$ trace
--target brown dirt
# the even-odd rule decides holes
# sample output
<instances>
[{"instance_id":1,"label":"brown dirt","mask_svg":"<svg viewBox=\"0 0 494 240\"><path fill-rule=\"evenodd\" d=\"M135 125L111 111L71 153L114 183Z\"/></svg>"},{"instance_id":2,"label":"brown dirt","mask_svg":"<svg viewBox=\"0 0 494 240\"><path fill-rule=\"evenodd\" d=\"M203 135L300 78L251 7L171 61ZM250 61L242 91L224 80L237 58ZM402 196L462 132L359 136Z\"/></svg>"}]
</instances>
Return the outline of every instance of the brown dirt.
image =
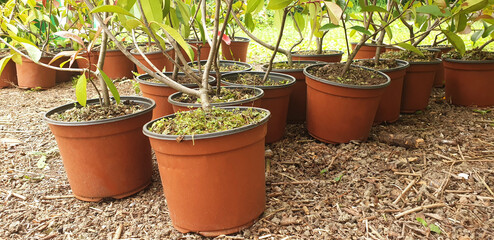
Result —
<instances>
[{"instance_id":1,"label":"brown dirt","mask_svg":"<svg viewBox=\"0 0 494 240\"><path fill-rule=\"evenodd\" d=\"M58 113L53 114L47 117L57 121L70 122L76 122L91 121L105 119L113 118L139 112L142 109L140 105L134 102L126 100L121 102L118 104L112 104L107 107L103 107L99 104L92 105L88 105L85 108L81 107L75 107L66 111Z\"/></svg>"},{"instance_id":2,"label":"brown dirt","mask_svg":"<svg viewBox=\"0 0 494 240\"><path fill-rule=\"evenodd\" d=\"M466 53L462 56L456 51L452 51L443 55L443 58L448 58L460 60L477 60L475 61L484 60L494 60L494 52L483 51L478 49L474 49L464 52Z\"/></svg>"},{"instance_id":3,"label":"brown dirt","mask_svg":"<svg viewBox=\"0 0 494 240\"><path fill-rule=\"evenodd\" d=\"M216 87L214 90L215 94L210 94L212 103L222 103L236 101L243 100L255 97L256 93L255 89L241 88L230 89L228 88L222 88L220 94L216 96ZM186 94L180 94L179 96L175 95L173 98L173 100L184 103L200 103L200 101L197 97Z\"/></svg>"},{"instance_id":4,"label":"brown dirt","mask_svg":"<svg viewBox=\"0 0 494 240\"><path fill-rule=\"evenodd\" d=\"M356 67L350 67L344 76L340 76L340 75L345 64L327 64L325 65L312 67L307 69L308 72L313 75L320 78L331 81L351 85L377 85L385 83L387 79L381 75L380 75L375 72Z\"/></svg>"},{"instance_id":5,"label":"brown dirt","mask_svg":"<svg viewBox=\"0 0 494 240\"><path fill-rule=\"evenodd\" d=\"M302 51L295 52L292 54L300 55L323 55L338 54L342 52L335 50L323 50L321 54L318 54L317 51L318 50L306 50Z\"/></svg>"},{"instance_id":6,"label":"brown dirt","mask_svg":"<svg viewBox=\"0 0 494 240\"><path fill-rule=\"evenodd\" d=\"M453 239L493 239L494 219L494 173L494 108L481 109L453 106L445 102L443 89L435 89L428 108L420 114L402 115L397 123L373 127L371 137L386 132L410 134L424 139L424 146L417 149L408 149L379 142L372 137L368 141L334 145L322 143L312 138L301 124L287 126L286 135L281 141L266 146L266 194L267 198L266 211L250 228L229 236L221 236L216 239ZM107 200L96 203L88 203L69 197L71 193L54 137L40 116L51 108L74 101L74 89L70 83L63 83L49 90L36 92L10 88L0 90L0 172L0 239L109 239L121 228L119 239L204 239L195 233L183 234L175 230L171 223L156 164L151 186L136 195L119 200ZM132 83L128 80L115 83L122 95L133 95ZM422 210L400 217L396 216L413 208L444 202L436 208ZM431 232L417 220L418 217L441 228L441 234ZM397 203L393 203L412 181L416 181ZM461 178L464 173L469 179Z\"/></svg>"},{"instance_id":7,"label":"brown dirt","mask_svg":"<svg viewBox=\"0 0 494 240\"><path fill-rule=\"evenodd\" d=\"M367 59L362 60L354 61L352 64L360 66L362 66L377 70L381 70L395 68L399 66L397 61L394 59L380 59L378 63L376 64L375 60Z\"/></svg>"},{"instance_id":8,"label":"brown dirt","mask_svg":"<svg viewBox=\"0 0 494 240\"><path fill-rule=\"evenodd\" d=\"M399 59L404 60L410 62L426 62L437 61L436 57L437 59L438 52L431 51L426 49L418 49L423 53L424 57L414 52L406 50L394 51L390 51L386 52L381 55L381 58L394 59Z\"/></svg>"},{"instance_id":9,"label":"brown dirt","mask_svg":"<svg viewBox=\"0 0 494 240\"><path fill-rule=\"evenodd\" d=\"M239 73L239 74L231 76L224 77L223 75L222 80L231 83L244 85L257 86L279 86L287 84L290 80L282 80L271 78L270 79L269 75L265 82L263 79L264 75L245 73Z\"/></svg>"}]
</instances>

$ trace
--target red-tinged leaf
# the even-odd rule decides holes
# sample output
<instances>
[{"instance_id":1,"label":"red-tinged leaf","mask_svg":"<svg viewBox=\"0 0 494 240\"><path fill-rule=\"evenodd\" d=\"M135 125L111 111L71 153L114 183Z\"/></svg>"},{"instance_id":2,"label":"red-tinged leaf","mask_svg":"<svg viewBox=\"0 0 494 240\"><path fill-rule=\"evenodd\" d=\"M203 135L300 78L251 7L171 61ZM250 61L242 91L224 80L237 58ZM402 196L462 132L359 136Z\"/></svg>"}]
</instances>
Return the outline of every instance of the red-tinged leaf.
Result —
<instances>
[{"instance_id":1,"label":"red-tinged leaf","mask_svg":"<svg viewBox=\"0 0 494 240\"><path fill-rule=\"evenodd\" d=\"M231 44L231 40L229 36L225 34L223 34L222 39L227 45L230 45ZM218 34L219 35L222 33L219 31Z\"/></svg>"},{"instance_id":2,"label":"red-tinged leaf","mask_svg":"<svg viewBox=\"0 0 494 240\"><path fill-rule=\"evenodd\" d=\"M60 31L53 34L62 37L71 39L75 41L81 45L82 46L84 46L84 42L81 37L76 34L66 31Z\"/></svg>"},{"instance_id":3,"label":"red-tinged leaf","mask_svg":"<svg viewBox=\"0 0 494 240\"><path fill-rule=\"evenodd\" d=\"M83 50L83 48L79 48L81 49L77 50L75 54L70 57L70 62L69 67L71 67L77 58L81 50Z\"/></svg>"},{"instance_id":4,"label":"red-tinged leaf","mask_svg":"<svg viewBox=\"0 0 494 240\"><path fill-rule=\"evenodd\" d=\"M76 51L63 51L59 53L54 56L49 63L50 64L54 62L62 57L69 57L76 53Z\"/></svg>"},{"instance_id":5,"label":"red-tinged leaf","mask_svg":"<svg viewBox=\"0 0 494 240\"><path fill-rule=\"evenodd\" d=\"M47 1L47 0L42 0L42 4L46 9Z\"/></svg>"}]
</instances>

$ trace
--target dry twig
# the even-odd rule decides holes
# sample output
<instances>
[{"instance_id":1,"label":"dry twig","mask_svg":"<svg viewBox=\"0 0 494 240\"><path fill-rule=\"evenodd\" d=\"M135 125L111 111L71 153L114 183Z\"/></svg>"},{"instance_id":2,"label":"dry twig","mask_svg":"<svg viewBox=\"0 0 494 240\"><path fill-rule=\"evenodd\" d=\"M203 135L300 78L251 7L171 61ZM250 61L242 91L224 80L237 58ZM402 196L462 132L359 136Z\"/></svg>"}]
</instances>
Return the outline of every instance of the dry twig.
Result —
<instances>
[{"instance_id":1,"label":"dry twig","mask_svg":"<svg viewBox=\"0 0 494 240\"><path fill-rule=\"evenodd\" d=\"M401 199L406 195L411 188L417 181L417 179L412 179L414 180L407 185L407 186L396 199L393 203L394 205L398 204L398 203L400 200Z\"/></svg>"},{"instance_id":2,"label":"dry twig","mask_svg":"<svg viewBox=\"0 0 494 240\"><path fill-rule=\"evenodd\" d=\"M421 211L422 210L435 208L444 207L448 205L444 203L434 203L436 204L431 204L423 206L416 207L405 211L400 213L396 215L395 214L395 218L399 218L415 212Z\"/></svg>"}]
</instances>

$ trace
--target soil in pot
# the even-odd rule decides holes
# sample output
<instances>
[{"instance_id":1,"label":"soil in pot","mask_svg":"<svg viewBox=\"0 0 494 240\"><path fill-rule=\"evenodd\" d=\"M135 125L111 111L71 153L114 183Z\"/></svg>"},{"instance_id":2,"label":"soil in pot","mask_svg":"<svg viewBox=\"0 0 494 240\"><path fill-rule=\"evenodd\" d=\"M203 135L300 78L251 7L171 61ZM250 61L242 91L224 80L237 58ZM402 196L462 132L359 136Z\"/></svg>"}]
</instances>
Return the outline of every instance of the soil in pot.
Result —
<instances>
[{"instance_id":1,"label":"soil in pot","mask_svg":"<svg viewBox=\"0 0 494 240\"><path fill-rule=\"evenodd\" d=\"M227 109L214 108L206 113L201 109L185 112L181 112L150 122L144 126L144 132L150 139L158 163L163 189L173 226L181 232L197 232L205 236L215 236L237 232L252 225L265 209L265 177L264 140L267 128L266 123L269 117L269 112L261 109L236 107Z\"/></svg>"},{"instance_id":2,"label":"soil in pot","mask_svg":"<svg viewBox=\"0 0 494 240\"><path fill-rule=\"evenodd\" d=\"M140 49L153 65L157 67L161 71L173 71L173 63L162 53L158 47L154 46L148 47L150 46L140 46ZM154 70L151 66L144 58L136 49L132 49L131 52L144 66L154 71ZM165 51L172 59L176 57L175 56L174 49L170 45ZM136 65L138 74L145 74L146 72L142 69Z\"/></svg>"},{"instance_id":3,"label":"soil in pot","mask_svg":"<svg viewBox=\"0 0 494 240\"><path fill-rule=\"evenodd\" d=\"M266 143L273 143L283 138L285 130L288 108L290 95L293 89L296 79L289 75L277 73L270 73L270 74L264 83L263 80L264 72L238 72L236 73L227 73L222 76L222 83L226 85L241 86L254 86L260 88L264 91L264 95L261 101L261 107L270 111L271 113L271 118L268 123L268 132L266 136Z\"/></svg>"},{"instance_id":4,"label":"soil in pot","mask_svg":"<svg viewBox=\"0 0 494 240\"><path fill-rule=\"evenodd\" d=\"M218 95L215 87L210 94L210 99L212 107L240 106L261 107L261 99L264 95L264 91L259 88L243 86L239 87L235 86L222 86L220 92L220 94ZM183 111L189 111L189 110L201 107L201 100L194 96L178 92L171 95L168 100L170 104L172 104L174 112Z\"/></svg>"},{"instance_id":5,"label":"soil in pot","mask_svg":"<svg viewBox=\"0 0 494 240\"><path fill-rule=\"evenodd\" d=\"M303 69L308 66L322 62L314 61L295 61L290 65L286 62L279 62L273 63L272 72L283 73L291 76L295 78L296 82L293 87L292 93L290 95L288 111L287 116L287 123L301 123L305 122L306 116L306 99L307 95L306 91L307 87L305 81L305 76L303 72ZM268 66L265 65L261 68L266 71Z\"/></svg>"},{"instance_id":6,"label":"soil in pot","mask_svg":"<svg viewBox=\"0 0 494 240\"><path fill-rule=\"evenodd\" d=\"M382 59L376 64L375 59L365 59L354 62L355 65L362 66L383 72L389 76L391 81L389 86L387 86L379 104L379 106L373 123L378 124L383 122L390 123L394 122L399 119L404 78L406 73L406 69L410 66L408 62L401 60L394 60Z\"/></svg>"},{"instance_id":7,"label":"soil in pot","mask_svg":"<svg viewBox=\"0 0 494 240\"><path fill-rule=\"evenodd\" d=\"M445 93L446 101L451 102L452 104L464 106L477 106L481 107L492 106L494 105L494 93L493 95L494 83L493 79L494 73L494 53L492 52L480 51L477 49L466 51L463 57L458 53L454 51L443 55L444 60L446 86L445 89Z\"/></svg>"},{"instance_id":8,"label":"soil in pot","mask_svg":"<svg viewBox=\"0 0 494 240\"><path fill-rule=\"evenodd\" d=\"M329 62L340 62L342 58L343 53L342 51L330 50L325 50L320 54L318 54L316 50L309 50L307 51L303 51L293 52L292 55L292 60L297 61L303 60Z\"/></svg>"},{"instance_id":9,"label":"soil in pot","mask_svg":"<svg viewBox=\"0 0 494 240\"><path fill-rule=\"evenodd\" d=\"M404 83L402 95L401 110L402 113L412 113L423 110L428 106L430 94L432 90L435 77L438 68L441 63L441 60L436 58L438 50L434 51L422 49L421 50L424 55L424 57L410 51L395 51L387 52L382 55L383 58L394 59L399 59L410 62L410 65L404 79Z\"/></svg>"},{"instance_id":10,"label":"soil in pot","mask_svg":"<svg viewBox=\"0 0 494 240\"><path fill-rule=\"evenodd\" d=\"M1 74L0 75L0 89L3 88L8 87L14 84L16 84L17 80L16 65L12 60L9 60L5 66Z\"/></svg>"},{"instance_id":11,"label":"soil in pot","mask_svg":"<svg viewBox=\"0 0 494 240\"><path fill-rule=\"evenodd\" d=\"M18 84L19 88L28 89L36 89L38 88L43 89L47 89L55 86L56 82L56 70L51 69L40 65L26 58L22 57L22 64L15 64L16 68ZM51 61L51 57L47 56L43 56L39 61L43 63L47 64Z\"/></svg>"},{"instance_id":12,"label":"soil in pot","mask_svg":"<svg viewBox=\"0 0 494 240\"><path fill-rule=\"evenodd\" d=\"M79 199L86 201L98 201L110 197L118 199L131 195L143 189L151 183L152 168L151 159L151 151L149 142L142 132L142 126L151 119L154 102L150 99L139 97L129 97L121 96L122 102L121 106L109 108L98 107L99 99L88 100L89 109L79 106L75 108L76 104L72 103L51 110L46 113L44 118L47 122L56 139L73 194Z\"/></svg>"},{"instance_id":13,"label":"soil in pot","mask_svg":"<svg viewBox=\"0 0 494 240\"><path fill-rule=\"evenodd\" d=\"M154 119L168 115L174 113L173 107L168 101L169 96L177 91L160 81L152 77L148 74L144 74L139 76L135 78L139 85L144 97L152 98L156 103L156 107L153 111L153 115L152 119ZM192 79L183 73L178 73L177 78L174 80L187 87L194 88L198 87L197 83ZM210 75L209 81L212 86L215 82L215 78ZM169 77L173 76L171 72L163 73Z\"/></svg>"},{"instance_id":14,"label":"soil in pot","mask_svg":"<svg viewBox=\"0 0 494 240\"><path fill-rule=\"evenodd\" d=\"M374 58L377 50L377 45L373 44L367 44L367 43L361 46L361 47L355 56L354 59L367 59ZM351 43L351 44L352 49L356 49L355 48L358 43ZM380 52L382 53L386 51L385 47L381 47Z\"/></svg>"},{"instance_id":15,"label":"soil in pot","mask_svg":"<svg viewBox=\"0 0 494 240\"><path fill-rule=\"evenodd\" d=\"M355 66L351 66L345 76L340 76L344 65L342 64L315 64L304 69L307 85L307 128L310 134L317 139L330 143L344 143L354 140L366 140L369 135L381 98L390 82L389 77L383 73L373 70Z\"/></svg>"},{"instance_id":16,"label":"soil in pot","mask_svg":"<svg viewBox=\"0 0 494 240\"><path fill-rule=\"evenodd\" d=\"M246 62L249 43L250 43L250 39L242 37L236 37L232 39L229 45L224 41L221 42L221 45L222 55L224 59L229 60L244 62Z\"/></svg>"},{"instance_id":17,"label":"soil in pot","mask_svg":"<svg viewBox=\"0 0 494 240\"><path fill-rule=\"evenodd\" d=\"M243 62L233 61L224 60L220 60L218 63L218 67L219 69L221 74L223 74L231 72L238 72L249 71L252 69L252 65ZM193 68L193 71L198 72L199 65L196 60L195 62L190 62L187 64ZM216 77L216 72L213 66L212 66L210 70L210 75ZM199 61L202 72L205 68L206 60L200 62Z\"/></svg>"}]
</instances>

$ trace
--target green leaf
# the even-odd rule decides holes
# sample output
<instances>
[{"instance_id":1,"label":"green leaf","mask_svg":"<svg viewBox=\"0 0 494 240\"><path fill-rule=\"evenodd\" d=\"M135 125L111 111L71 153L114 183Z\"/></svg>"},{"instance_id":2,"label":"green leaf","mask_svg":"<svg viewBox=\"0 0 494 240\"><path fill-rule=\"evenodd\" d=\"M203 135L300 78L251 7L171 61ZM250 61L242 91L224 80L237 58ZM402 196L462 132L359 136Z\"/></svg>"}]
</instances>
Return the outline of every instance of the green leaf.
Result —
<instances>
[{"instance_id":1,"label":"green leaf","mask_svg":"<svg viewBox=\"0 0 494 240\"><path fill-rule=\"evenodd\" d=\"M142 23L140 20L136 19L128 19L125 23L125 24L124 28L125 27L129 29L134 29L143 24Z\"/></svg>"},{"instance_id":2,"label":"green leaf","mask_svg":"<svg viewBox=\"0 0 494 240\"><path fill-rule=\"evenodd\" d=\"M102 70L98 68L98 72L100 73L108 88L112 94L117 104L121 103L120 102L120 96L118 91L112 81Z\"/></svg>"},{"instance_id":3,"label":"green leaf","mask_svg":"<svg viewBox=\"0 0 494 240\"><path fill-rule=\"evenodd\" d=\"M479 31L475 31L471 36L471 41L475 43L476 42L480 39L483 34L484 30L483 29Z\"/></svg>"},{"instance_id":4,"label":"green leaf","mask_svg":"<svg viewBox=\"0 0 494 240\"><path fill-rule=\"evenodd\" d=\"M458 19L456 32L460 32L464 31L467 25L468 20L466 14L461 14L460 12Z\"/></svg>"},{"instance_id":5,"label":"green leaf","mask_svg":"<svg viewBox=\"0 0 494 240\"><path fill-rule=\"evenodd\" d=\"M295 11L294 16L295 21L300 29L300 31L304 31L306 26L306 22L304 17L301 13L297 12L296 13ZM296 27L295 28L296 30Z\"/></svg>"},{"instance_id":6,"label":"green leaf","mask_svg":"<svg viewBox=\"0 0 494 240\"><path fill-rule=\"evenodd\" d=\"M247 0L247 7L245 13L253 13L260 7L258 6L264 3L264 1L262 0Z\"/></svg>"},{"instance_id":7,"label":"green leaf","mask_svg":"<svg viewBox=\"0 0 494 240\"><path fill-rule=\"evenodd\" d=\"M136 18L134 15L125 9L119 6L111 5L104 5L96 7L92 10L91 9L91 13L105 12L121 14L135 18Z\"/></svg>"},{"instance_id":8,"label":"green leaf","mask_svg":"<svg viewBox=\"0 0 494 240\"><path fill-rule=\"evenodd\" d=\"M488 0L466 0L461 6L463 11L467 13L469 13L477 11L482 9L488 5L489 4Z\"/></svg>"},{"instance_id":9,"label":"green leaf","mask_svg":"<svg viewBox=\"0 0 494 240\"><path fill-rule=\"evenodd\" d=\"M128 11L130 11L136 2L136 0L118 0L117 5L118 6Z\"/></svg>"},{"instance_id":10,"label":"green leaf","mask_svg":"<svg viewBox=\"0 0 494 240\"><path fill-rule=\"evenodd\" d=\"M9 61L12 57L12 55L8 55L6 56L1 59L0 60L0 77L5 67Z\"/></svg>"},{"instance_id":11,"label":"green leaf","mask_svg":"<svg viewBox=\"0 0 494 240\"><path fill-rule=\"evenodd\" d=\"M276 10L283 9L288 6L289 6L291 2L292 4L292 0L270 0L267 6L268 9L272 10Z\"/></svg>"},{"instance_id":12,"label":"green leaf","mask_svg":"<svg viewBox=\"0 0 494 240\"><path fill-rule=\"evenodd\" d=\"M441 230L437 225L433 224L429 224L429 226L428 226L431 231L437 233L437 234L441 234Z\"/></svg>"},{"instance_id":13,"label":"green leaf","mask_svg":"<svg viewBox=\"0 0 494 240\"><path fill-rule=\"evenodd\" d=\"M319 28L320 31L326 31L336 28L340 27L341 26L330 23L328 23Z\"/></svg>"},{"instance_id":14,"label":"green leaf","mask_svg":"<svg viewBox=\"0 0 494 240\"><path fill-rule=\"evenodd\" d=\"M424 5L426 6L421 6L416 8L416 12L418 13L422 13L429 14L435 17L443 16L443 14L437 5Z\"/></svg>"},{"instance_id":15,"label":"green leaf","mask_svg":"<svg viewBox=\"0 0 494 240\"><path fill-rule=\"evenodd\" d=\"M463 40L456 34L452 32L446 30L442 30L442 31L446 36L448 40L455 48L461 55L464 55L466 48Z\"/></svg>"},{"instance_id":16,"label":"green leaf","mask_svg":"<svg viewBox=\"0 0 494 240\"><path fill-rule=\"evenodd\" d=\"M333 180L336 182L342 181L341 180L344 174L342 172L341 174L334 178Z\"/></svg>"},{"instance_id":17,"label":"green leaf","mask_svg":"<svg viewBox=\"0 0 494 240\"><path fill-rule=\"evenodd\" d=\"M255 27L255 22L253 20L252 14L248 13L249 14L245 14L244 21L245 26L247 27L250 32L254 31Z\"/></svg>"},{"instance_id":18,"label":"green leaf","mask_svg":"<svg viewBox=\"0 0 494 240\"><path fill-rule=\"evenodd\" d=\"M494 25L487 26L489 25L485 24L484 23L484 27L485 29L483 35L482 33L482 38L485 38L489 36L494 30Z\"/></svg>"},{"instance_id":19,"label":"green leaf","mask_svg":"<svg viewBox=\"0 0 494 240\"><path fill-rule=\"evenodd\" d=\"M165 24L156 22L151 22L150 25L155 24L156 24L159 26L171 36L182 48L186 50L185 52L186 52L190 59L194 59L194 53L192 49L185 41L178 31L171 27Z\"/></svg>"},{"instance_id":20,"label":"green leaf","mask_svg":"<svg viewBox=\"0 0 494 240\"><path fill-rule=\"evenodd\" d=\"M416 220L424 226L427 227L428 225L425 220L419 217L417 217Z\"/></svg>"},{"instance_id":21,"label":"green leaf","mask_svg":"<svg viewBox=\"0 0 494 240\"><path fill-rule=\"evenodd\" d=\"M393 34L390 26L387 26L385 29L386 34L388 37L390 41L393 37Z\"/></svg>"},{"instance_id":22,"label":"green leaf","mask_svg":"<svg viewBox=\"0 0 494 240\"><path fill-rule=\"evenodd\" d=\"M370 6L365 6L361 7L361 12L381 12L385 13L389 12L385 9L381 7L377 6L369 5Z\"/></svg>"},{"instance_id":23,"label":"green leaf","mask_svg":"<svg viewBox=\"0 0 494 240\"><path fill-rule=\"evenodd\" d=\"M369 36L373 34L368 30L361 26L353 26L349 28L352 29Z\"/></svg>"},{"instance_id":24,"label":"green leaf","mask_svg":"<svg viewBox=\"0 0 494 240\"><path fill-rule=\"evenodd\" d=\"M84 73L82 74L81 74L77 81L76 88L76 97L79 104L84 107L86 106L87 98L87 93L86 89L87 87L87 83L86 74Z\"/></svg>"},{"instance_id":25,"label":"green leaf","mask_svg":"<svg viewBox=\"0 0 494 240\"><path fill-rule=\"evenodd\" d=\"M343 12L343 11L340 6L333 2L330 2L326 1L324 2L327 8L329 17L330 17L331 23L338 25Z\"/></svg>"},{"instance_id":26,"label":"green leaf","mask_svg":"<svg viewBox=\"0 0 494 240\"><path fill-rule=\"evenodd\" d=\"M162 23L163 19L162 5L162 1L160 0L141 0L143 11L148 21L149 22L153 22L152 21L160 23Z\"/></svg>"},{"instance_id":27,"label":"green leaf","mask_svg":"<svg viewBox=\"0 0 494 240\"><path fill-rule=\"evenodd\" d=\"M41 58L42 54L41 50L37 48L37 47L27 43L22 42L21 45L24 47L32 61L36 62L37 64Z\"/></svg>"},{"instance_id":28,"label":"green leaf","mask_svg":"<svg viewBox=\"0 0 494 240\"><path fill-rule=\"evenodd\" d=\"M166 17L167 17L170 12L171 7L170 2L170 0L164 0L163 16Z\"/></svg>"},{"instance_id":29,"label":"green leaf","mask_svg":"<svg viewBox=\"0 0 494 240\"><path fill-rule=\"evenodd\" d=\"M417 48L410 44L406 43L398 43L400 44L396 44L400 47L405 49L409 51L411 51L421 56L424 56L424 54Z\"/></svg>"}]
</instances>

